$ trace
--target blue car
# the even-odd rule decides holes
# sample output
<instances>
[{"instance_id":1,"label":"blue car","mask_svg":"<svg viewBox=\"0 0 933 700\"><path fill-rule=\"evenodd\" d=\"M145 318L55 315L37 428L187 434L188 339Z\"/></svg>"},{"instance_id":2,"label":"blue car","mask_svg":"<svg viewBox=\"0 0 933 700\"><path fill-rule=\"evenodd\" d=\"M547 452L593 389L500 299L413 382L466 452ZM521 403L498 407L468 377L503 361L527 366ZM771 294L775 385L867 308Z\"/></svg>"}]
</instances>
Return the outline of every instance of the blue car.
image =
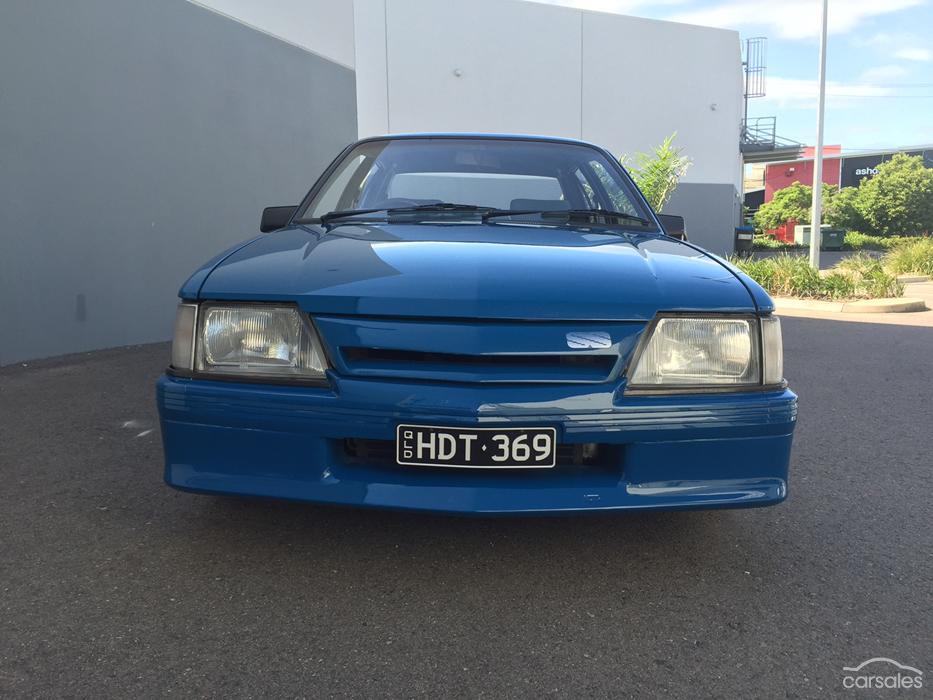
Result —
<instances>
[{"instance_id":1,"label":"blue car","mask_svg":"<svg viewBox=\"0 0 933 700\"><path fill-rule=\"evenodd\" d=\"M365 139L343 150L297 206L267 208L262 214L261 234L207 261L180 289L171 364L157 385L167 484L186 491L454 513L491 514L766 506L784 500L797 402L783 379L781 327L771 300L755 282L721 259L668 234L616 158L599 147L574 140L517 136L417 134Z\"/></svg>"}]
</instances>

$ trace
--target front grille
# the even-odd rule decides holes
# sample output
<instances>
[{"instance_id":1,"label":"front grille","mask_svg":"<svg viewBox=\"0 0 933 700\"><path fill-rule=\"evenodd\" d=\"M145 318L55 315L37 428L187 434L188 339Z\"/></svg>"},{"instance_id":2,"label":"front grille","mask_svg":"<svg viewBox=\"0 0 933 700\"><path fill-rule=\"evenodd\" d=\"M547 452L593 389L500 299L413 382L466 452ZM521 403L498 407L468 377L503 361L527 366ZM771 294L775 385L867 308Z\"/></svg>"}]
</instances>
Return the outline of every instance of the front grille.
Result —
<instances>
[{"instance_id":1,"label":"front grille","mask_svg":"<svg viewBox=\"0 0 933 700\"><path fill-rule=\"evenodd\" d=\"M557 445L557 468L611 467L618 461L618 446L605 444L589 443L562 443ZM396 465L396 443L391 440L379 440L348 438L343 441L344 453L349 462ZM426 467L414 467L421 470Z\"/></svg>"},{"instance_id":2,"label":"front grille","mask_svg":"<svg viewBox=\"0 0 933 700\"><path fill-rule=\"evenodd\" d=\"M594 321L398 318L316 315L313 320L330 356L336 374L354 378L459 383L522 383L545 384L561 383L598 384L612 382L632 352L645 325L642 321Z\"/></svg>"}]
</instances>

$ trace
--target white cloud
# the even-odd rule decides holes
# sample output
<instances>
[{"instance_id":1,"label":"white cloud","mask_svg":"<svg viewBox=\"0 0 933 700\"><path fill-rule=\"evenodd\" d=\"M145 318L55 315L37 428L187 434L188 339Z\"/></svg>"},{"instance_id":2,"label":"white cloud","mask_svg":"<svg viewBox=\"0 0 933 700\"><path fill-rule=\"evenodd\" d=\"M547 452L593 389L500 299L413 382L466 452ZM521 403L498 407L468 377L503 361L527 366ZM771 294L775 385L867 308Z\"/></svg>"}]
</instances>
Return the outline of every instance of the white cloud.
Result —
<instances>
[{"instance_id":1,"label":"white cloud","mask_svg":"<svg viewBox=\"0 0 933 700\"><path fill-rule=\"evenodd\" d=\"M904 77L908 72L903 66L892 64L890 65L883 65L869 68L862 72L859 77L859 81L865 83L882 83L886 81L895 80Z\"/></svg>"},{"instance_id":2,"label":"white cloud","mask_svg":"<svg viewBox=\"0 0 933 700\"><path fill-rule=\"evenodd\" d=\"M906 47L896 51L894 55L898 58L905 60L916 61L924 61L924 62L933 60L933 50L927 48L915 47Z\"/></svg>"},{"instance_id":3,"label":"white cloud","mask_svg":"<svg viewBox=\"0 0 933 700\"><path fill-rule=\"evenodd\" d=\"M709 7L673 14L665 19L689 23L735 29L741 27L762 27L782 38L795 39L806 39L819 37L821 8L820 3L815 0L792 0L760 2L738 1L733 0ZM922 4L923 0L847 0L829 4L828 29L830 33L843 34L853 30L866 19L874 16L886 14Z\"/></svg>"},{"instance_id":4,"label":"white cloud","mask_svg":"<svg viewBox=\"0 0 933 700\"><path fill-rule=\"evenodd\" d=\"M764 101L775 105L783 109L814 109L818 99L818 81L809 79L796 79L773 76L767 79L767 95ZM891 95L893 91L889 88L865 82L848 83L835 81L827 81L826 88L827 101L830 106L837 107L851 106L862 98L882 97Z\"/></svg>"}]
</instances>

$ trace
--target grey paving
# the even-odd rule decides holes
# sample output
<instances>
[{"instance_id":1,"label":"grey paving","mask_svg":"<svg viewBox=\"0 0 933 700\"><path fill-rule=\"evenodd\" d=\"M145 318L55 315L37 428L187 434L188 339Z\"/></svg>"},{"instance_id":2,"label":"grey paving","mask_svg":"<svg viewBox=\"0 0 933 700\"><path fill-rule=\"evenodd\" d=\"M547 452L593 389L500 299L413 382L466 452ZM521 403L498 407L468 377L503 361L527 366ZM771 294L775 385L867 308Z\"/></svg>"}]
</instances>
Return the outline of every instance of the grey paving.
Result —
<instances>
[{"instance_id":1,"label":"grey paving","mask_svg":"<svg viewBox=\"0 0 933 700\"><path fill-rule=\"evenodd\" d=\"M786 318L787 375L802 399L789 502L762 510L521 519L467 519L204 497L175 492L161 484L161 453L152 384L168 354L165 344L99 352L0 369L0 697L204 696L243 697L401 696L518 697L558 696L807 697L842 694L842 667L883 655L933 674L933 570L931 329Z\"/></svg>"}]
</instances>

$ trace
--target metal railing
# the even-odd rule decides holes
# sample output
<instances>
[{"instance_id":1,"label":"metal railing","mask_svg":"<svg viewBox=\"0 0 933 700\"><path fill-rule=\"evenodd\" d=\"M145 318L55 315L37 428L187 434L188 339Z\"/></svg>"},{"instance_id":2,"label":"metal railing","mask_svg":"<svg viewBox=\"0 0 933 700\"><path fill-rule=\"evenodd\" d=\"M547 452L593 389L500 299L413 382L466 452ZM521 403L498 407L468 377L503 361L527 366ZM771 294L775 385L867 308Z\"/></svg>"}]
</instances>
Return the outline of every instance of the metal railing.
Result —
<instances>
[{"instance_id":1,"label":"metal railing","mask_svg":"<svg viewBox=\"0 0 933 700\"><path fill-rule=\"evenodd\" d=\"M776 116L758 117L744 119L742 123L740 141L742 152L793 149L800 149L802 145L798 142L783 138L776 134Z\"/></svg>"}]
</instances>

